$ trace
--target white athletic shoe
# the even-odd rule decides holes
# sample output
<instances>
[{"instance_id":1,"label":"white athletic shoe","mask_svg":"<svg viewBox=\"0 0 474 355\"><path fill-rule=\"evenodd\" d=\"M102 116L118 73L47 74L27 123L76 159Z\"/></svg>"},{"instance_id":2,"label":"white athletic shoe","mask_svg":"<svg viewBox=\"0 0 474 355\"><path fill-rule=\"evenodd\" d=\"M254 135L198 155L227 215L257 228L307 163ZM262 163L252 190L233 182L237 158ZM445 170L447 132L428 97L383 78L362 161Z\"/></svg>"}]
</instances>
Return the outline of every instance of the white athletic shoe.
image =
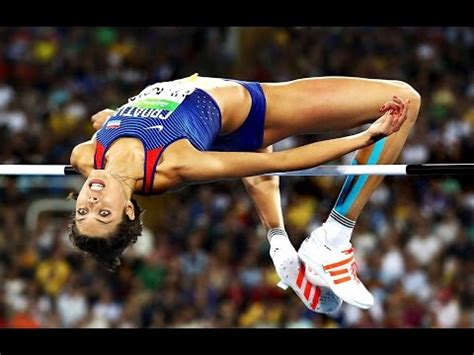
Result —
<instances>
[{"instance_id":1,"label":"white athletic shoe","mask_svg":"<svg viewBox=\"0 0 474 355\"><path fill-rule=\"evenodd\" d=\"M312 232L309 237L304 240L299 249L298 254L301 260L306 265L306 277L313 282L322 279L338 297L350 304L363 309L369 309L374 303L374 298L357 276L357 266L354 257L354 247L341 251L326 244L326 229L322 226Z\"/></svg>"},{"instance_id":2,"label":"white athletic shoe","mask_svg":"<svg viewBox=\"0 0 474 355\"><path fill-rule=\"evenodd\" d=\"M292 288L308 309L318 313L328 314L336 311L342 304L342 300L333 293L329 287L323 285L323 281L319 280L318 286L310 282L305 275L305 267L300 261L297 253L292 245L284 248L275 248L271 249L271 257L278 275L281 279L278 286L286 290L288 286Z\"/></svg>"}]
</instances>

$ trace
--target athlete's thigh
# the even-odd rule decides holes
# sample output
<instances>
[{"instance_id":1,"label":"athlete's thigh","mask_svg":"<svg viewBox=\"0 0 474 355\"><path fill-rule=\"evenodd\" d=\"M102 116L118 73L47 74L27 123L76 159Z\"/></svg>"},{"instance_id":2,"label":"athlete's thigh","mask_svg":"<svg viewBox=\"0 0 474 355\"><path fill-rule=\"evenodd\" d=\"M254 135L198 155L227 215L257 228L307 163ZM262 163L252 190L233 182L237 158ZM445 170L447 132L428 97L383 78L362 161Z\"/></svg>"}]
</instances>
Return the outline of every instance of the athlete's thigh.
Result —
<instances>
[{"instance_id":1,"label":"athlete's thigh","mask_svg":"<svg viewBox=\"0 0 474 355\"><path fill-rule=\"evenodd\" d=\"M404 82L346 77L323 77L302 79L281 83L261 83L267 100L266 124L265 128L272 132L286 131L288 135L321 132L331 130L337 130L353 128L372 121L379 116L379 109L382 104L392 99L393 95L402 92L408 92L411 88Z\"/></svg>"}]
</instances>

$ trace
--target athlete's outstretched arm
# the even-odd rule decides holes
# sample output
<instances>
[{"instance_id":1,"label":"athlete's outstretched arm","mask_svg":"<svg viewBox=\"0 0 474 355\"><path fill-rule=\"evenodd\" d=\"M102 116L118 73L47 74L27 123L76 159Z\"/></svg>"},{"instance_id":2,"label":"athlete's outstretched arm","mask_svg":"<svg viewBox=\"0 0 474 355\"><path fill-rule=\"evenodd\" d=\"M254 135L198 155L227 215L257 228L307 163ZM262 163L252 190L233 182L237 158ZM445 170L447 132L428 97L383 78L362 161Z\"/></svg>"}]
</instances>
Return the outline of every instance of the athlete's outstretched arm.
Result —
<instances>
[{"instance_id":1,"label":"athlete's outstretched arm","mask_svg":"<svg viewBox=\"0 0 474 355\"><path fill-rule=\"evenodd\" d=\"M262 223L267 231L273 228L279 228L284 229L284 224L283 215L281 207L281 202L279 186L279 176L252 176L241 179L243 182L246 189L253 201L258 214ZM269 153L273 151L272 146L260 150L260 152Z\"/></svg>"},{"instance_id":2,"label":"athlete's outstretched arm","mask_svg":"<svg viewBox=\"0 0 474 355\"><path fill-rule=\"evenodd\" d=\"M201 152L197 150L191 150L180 158L180 164L177 168L177 172L183 181L188 183L210 181L228 178L238 178L282 171L289 171L310 168L325 163L355 150L366 147L374 143L377 139L391 134L399 130L401 124L406 119L409 106L408 100L402 112L388 111L369 127L366 131L350 136L318 142L283 151L271 153L231 152Z\"/></svg>"},{"instance_id":3,"label":"athlete's outstretched arm","mask_svg":"<svg viewBox=\"0 0 474 355\"><path fill-rule=\"evenodd\" d=\"M352 136L317 142L288 150L272 153L232 152L195 152L182 159L177 171L185 183L212 181L229 178L238 178L282 171L289 171L310 168L327 162L353 151L371 145L372 139L366 131Z\"/></svg>"}]
</instances>

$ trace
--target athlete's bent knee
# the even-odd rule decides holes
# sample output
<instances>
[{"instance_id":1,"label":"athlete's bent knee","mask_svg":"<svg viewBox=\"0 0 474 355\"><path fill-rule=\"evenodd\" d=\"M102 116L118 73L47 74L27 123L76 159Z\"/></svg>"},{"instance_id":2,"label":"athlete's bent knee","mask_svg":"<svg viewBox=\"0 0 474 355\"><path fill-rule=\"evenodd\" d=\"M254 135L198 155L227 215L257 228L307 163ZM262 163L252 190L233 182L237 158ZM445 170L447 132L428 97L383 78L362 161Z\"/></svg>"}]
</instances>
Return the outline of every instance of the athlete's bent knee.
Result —
<instances>
[{"instance_id":1,"label":"athlete's bent knee","mask_svg":"<svg viewBox=\"0 0 474 355\"><path fill-rule=\"evenodd\" d=\"M397 87L397 89L395 94L399 96L405 100L410 99L410 106L409 111L416 114L409 115L409 119L413 120L417 119L418 114L421 104L421 97L420 93L409 84L405 82L396 80L390 80L391 84Z\"/></svg>"},{"instance_id":2,"label":"athlete's bent knee","mask_svg":"<svg viewBox=\"0 0 474 355\"><path fill-rule=\"evenodd\" d=\"M402 95L404 99L408 98L413 102L421 102L421 97L420 93L409 84L405 82L402 81L392 80L391 83L397 87L397 91Z\"/></svg>"}]
</instances>

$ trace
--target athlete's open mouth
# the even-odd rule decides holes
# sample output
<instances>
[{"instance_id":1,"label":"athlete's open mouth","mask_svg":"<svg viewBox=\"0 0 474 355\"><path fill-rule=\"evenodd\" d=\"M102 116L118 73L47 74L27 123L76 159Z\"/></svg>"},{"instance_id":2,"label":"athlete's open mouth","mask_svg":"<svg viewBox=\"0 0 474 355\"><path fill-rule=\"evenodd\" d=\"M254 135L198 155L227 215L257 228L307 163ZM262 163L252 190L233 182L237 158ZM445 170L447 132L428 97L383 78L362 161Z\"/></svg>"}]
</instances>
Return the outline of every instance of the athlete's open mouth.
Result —
<instances>
[{"instance_id":1,"label":"athlete's open mouth","mask_svg":"<svg viewBox=\"0 0 474 355\"><path fill-rule=\"evenodd\" d=\"M103 180L98 179L94 179L90 181L89 186L91 190L96 191L101 191L105 186L105 184Z\"/></svg>"}]
</instances>

